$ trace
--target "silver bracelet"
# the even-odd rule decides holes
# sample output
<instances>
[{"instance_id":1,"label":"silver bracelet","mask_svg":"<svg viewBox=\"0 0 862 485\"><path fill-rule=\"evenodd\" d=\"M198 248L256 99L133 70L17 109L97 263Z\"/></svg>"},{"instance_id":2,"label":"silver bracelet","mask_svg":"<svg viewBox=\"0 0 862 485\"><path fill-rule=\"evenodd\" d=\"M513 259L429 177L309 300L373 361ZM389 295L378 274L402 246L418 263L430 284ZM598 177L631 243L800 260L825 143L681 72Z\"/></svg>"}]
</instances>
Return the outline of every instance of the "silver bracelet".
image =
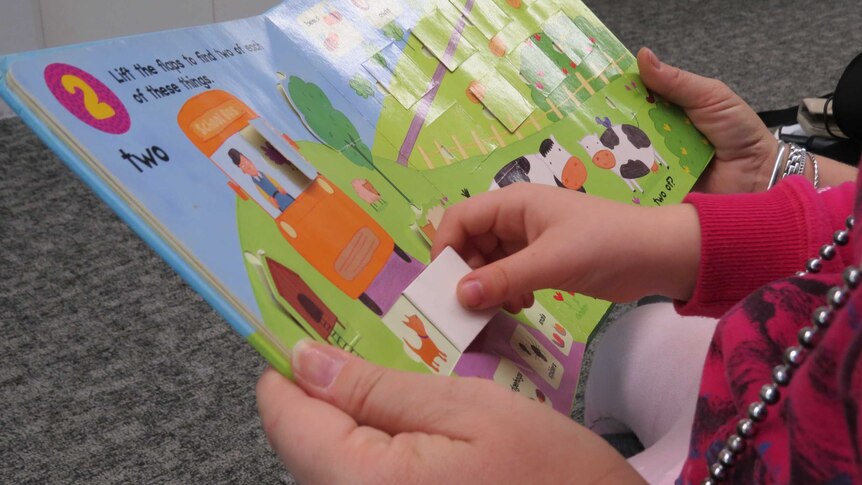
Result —
<instances>
[{"instance_id":1,"label":"silver bracelet","mask_svg":"<svg viewBox=\"0 0 862 485\"><path fill-rule=\"evenodd\" d=\"M813 184L815 188L819 188L820 181L819 166L815 156L800 146L792 143L786 143L778 140L779 149L767 189L771 189L778 181L789 175L804 175L805 168L808 160L810 158L814 173Z\"/></svg>"},{"instance_id":2,"label":"silver bracelet","mask_svg":"<svg viewBox=\"0 0 862 485\"><path fill-rule=\"evenodd\" d=\"M814 175L813 176L813 184L815 189L819 188L820 181L819 178L819 165L815 156L813 153L807 153L810 157L813 168Z\"/></svg>"},{"instance_id":3,"label":"silver bracelet","mask_svg":"<svg viewBox=\"0 0 862 485\"><path fill-rule=\"evenodd\" d=\"M778 152L770 179L767 188L767 190L771 189L777 182L779 178L779 174L781 173L780 167L782 166L782 162L784 158L784 155L787 149L787 144L780 140L779 139L778 144L779 149Z\"/></svg>"},{"instance_id":4,"label":"silver bracelet","mask_svg":"<svg viewBox=\"0 0 862 485\"><path fill-rule=\"evenodd\" d=\"M791 143L790 146L790 152L783 172L782 179L790 175L803 175L805 168L808 155L806 150L798 145Z\"/></svg>"}]
</instances>

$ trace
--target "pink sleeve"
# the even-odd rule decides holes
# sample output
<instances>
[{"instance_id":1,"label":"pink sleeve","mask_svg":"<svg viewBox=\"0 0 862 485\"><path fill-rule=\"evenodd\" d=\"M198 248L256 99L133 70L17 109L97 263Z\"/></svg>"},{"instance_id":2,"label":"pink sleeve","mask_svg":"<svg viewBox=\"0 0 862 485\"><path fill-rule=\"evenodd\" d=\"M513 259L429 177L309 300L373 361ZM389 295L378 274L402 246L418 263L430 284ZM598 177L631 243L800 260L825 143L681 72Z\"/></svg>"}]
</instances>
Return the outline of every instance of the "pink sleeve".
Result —
<instances>
[{"instance_id":1,"label":"pink sleeve","mask_svg":"<svg viewBox=\"0 0 862 485\"><path fill-rule=\"evenodd\" d=\"M687 302L675 302L677 312L687 315L721 316L732 306L758 288L766 283L791 276L802 269L809 258L816 256L823 245L831 242L834 231L844 227L844 219L852 213L855 185L851 182L817 192L811 183L802 177L793 176L786 179L767 192L748 194L719 195L713 194L691 194L683 201L694 205L699 215L701 230L701 256L693 299ZM842 250L833 262L825 262L824 268L838 271L847 264L844 260L851 258L850 252Z\"/></svg>"}]
</instances>

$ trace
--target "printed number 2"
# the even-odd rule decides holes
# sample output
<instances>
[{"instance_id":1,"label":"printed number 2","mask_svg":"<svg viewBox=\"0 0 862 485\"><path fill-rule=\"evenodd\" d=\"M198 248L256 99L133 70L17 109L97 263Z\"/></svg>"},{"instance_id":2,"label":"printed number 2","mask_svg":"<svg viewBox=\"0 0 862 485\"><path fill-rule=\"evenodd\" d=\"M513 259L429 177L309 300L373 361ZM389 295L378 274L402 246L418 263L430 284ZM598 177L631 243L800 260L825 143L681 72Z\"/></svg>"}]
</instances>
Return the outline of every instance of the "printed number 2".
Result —
<instances>
[{"instance_id":1,"label":"printed number 2","mask_svg":"<svg viewBox=\"0 0 862 485\"><path fill-rule=\"evenodd\" d=\"M111 118L116 114L114 109L108 104L100 101L98 95L89 84L77 76L68 74L61 77L61 82L66 91L71 94L75 94L76 90L80 90L83 95L83 100L84 106L91 116L97 120L105 120Z\"/></svg>"}]
</instances>

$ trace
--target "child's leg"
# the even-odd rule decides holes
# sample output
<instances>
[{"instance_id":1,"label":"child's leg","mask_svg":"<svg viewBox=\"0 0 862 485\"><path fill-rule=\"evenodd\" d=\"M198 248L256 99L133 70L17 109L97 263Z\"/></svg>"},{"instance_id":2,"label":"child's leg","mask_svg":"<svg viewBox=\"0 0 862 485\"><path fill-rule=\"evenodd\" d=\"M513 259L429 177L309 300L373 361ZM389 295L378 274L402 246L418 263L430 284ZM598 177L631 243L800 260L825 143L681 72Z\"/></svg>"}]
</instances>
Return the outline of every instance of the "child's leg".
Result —
<instances>
[{"instance_id":1,"label":"child's leg","mask_svg":"<svg viewBox=\"0 0 862 485\"><path fill-rule=\"evenodd\" d=\"M598 342L589 373L585 398L585 424L596 432L603 433L630 430L637 436L647 450L629 460L647 479L658 480L667 473L678 473L686 454L704 360L717 321L713 319L678 316L670 303L655 303L636 308L612 324Z\"/></svg>"}]
</instances>

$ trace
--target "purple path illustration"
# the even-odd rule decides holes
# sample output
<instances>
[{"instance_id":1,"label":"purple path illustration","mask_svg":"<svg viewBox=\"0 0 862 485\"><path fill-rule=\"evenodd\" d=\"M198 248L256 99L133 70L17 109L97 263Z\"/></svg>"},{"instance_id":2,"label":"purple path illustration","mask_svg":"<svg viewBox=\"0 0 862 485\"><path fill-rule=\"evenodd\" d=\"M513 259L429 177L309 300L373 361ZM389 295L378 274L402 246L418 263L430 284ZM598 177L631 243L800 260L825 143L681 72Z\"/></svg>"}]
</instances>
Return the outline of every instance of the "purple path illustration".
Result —
<instances>
[{"instance_id":1,"label":"purple path illustration","mask_svg":"<svg viewBox=\"0 0 862 485\"><path fill-rule=\"evenodd\" d=\"M401 256L393 252L386 264L367 290L366 293L380 308L385 316L404 291L425 269L425 265L411 257L409 262L404 260Z\"/></svg>"},{"instance_id":2,"label":"purple path illustration","mask_svg":"<svg viewBox=\"0 0 862 485\"><path fill-rule=\"evenodd\" d=\"M450 61L454 56L466 25L468 15L474 6L475 0L468 0L461 17L450 39L443 57L437 67L431 81L432 89L420 100L415 114L400 150L397 162L406 167L432 104L439 90L443 78L447 71L446 63Z\"/></svg>"}]
</instances>

